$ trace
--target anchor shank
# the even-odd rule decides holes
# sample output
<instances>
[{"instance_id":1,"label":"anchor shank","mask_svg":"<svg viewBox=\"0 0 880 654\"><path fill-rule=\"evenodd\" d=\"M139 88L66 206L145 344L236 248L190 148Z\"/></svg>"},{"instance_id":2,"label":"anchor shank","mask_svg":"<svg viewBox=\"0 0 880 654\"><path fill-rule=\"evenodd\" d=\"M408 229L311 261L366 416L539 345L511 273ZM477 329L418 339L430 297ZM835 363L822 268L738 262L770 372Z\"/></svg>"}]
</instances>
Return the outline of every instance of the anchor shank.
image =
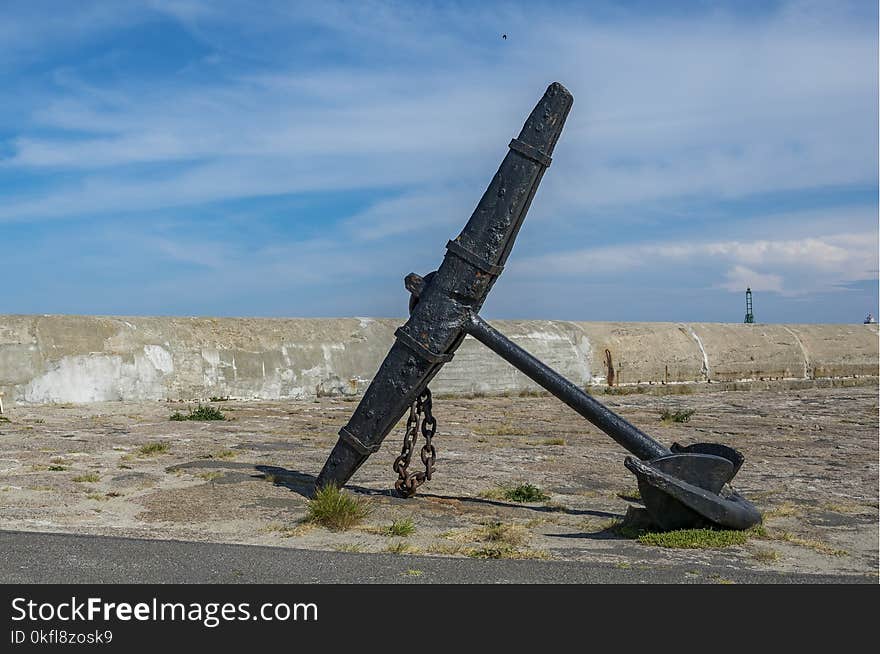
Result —
<instances>
[{"instance_id":1,"label":"anchor shank","mask_svg":"<svg viewBox=\"0 0 880 654\"><path fill-rule=\"evenodd\" d=\"M465 331L569 406L601 430L634 455L643 460L647 460L671 454L670 450L600 403L574 384L530 354L499 332L477 315L472 313L465 325Z\"/></svg>"},{"instance_id":2,"label":"anchor shank","mask_svg":"<svg viewBox=\"0 0 880 654\"><path fill-rule=\"evenodd\" d=\"M435 273L418 282L410 277L411 289L419 294L406 323L395 332L396 340L348 422L340 431L340 436L316 481L317 486L344 485L373 452L377 451L383 440L444 364L449 361L465 336L462 325L470 311L478 311L500 274L553 152L572 104L572 96L561 84L552 83L529 115L517 138L513 139L496 173L460 235L448 243L443 261Z\"/></svg>"}]
</instances>

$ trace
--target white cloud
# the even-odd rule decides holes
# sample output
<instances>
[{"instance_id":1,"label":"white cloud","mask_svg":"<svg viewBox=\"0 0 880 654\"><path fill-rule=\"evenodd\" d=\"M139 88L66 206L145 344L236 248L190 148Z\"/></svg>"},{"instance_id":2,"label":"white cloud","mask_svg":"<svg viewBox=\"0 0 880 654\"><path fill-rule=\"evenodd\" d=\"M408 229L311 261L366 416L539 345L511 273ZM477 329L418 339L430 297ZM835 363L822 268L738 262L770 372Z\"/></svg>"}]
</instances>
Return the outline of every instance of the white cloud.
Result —
<instances>
[{"instance_id":1,"label":"white cloud","mask_svg":"<svg viewBox=\"0 0 880 654\"><path fill-rule=\"evenodd\" d=\"M755 290L772 291L791 296L842 288L848 283L878 278L877 263L878 237L876 232L832 234L791 239L740 241L685 241L640 243L551 253L520 260L510 266L518 277L557 275L617 275L623 270L645 270L647 274L685 277L697 271L704 276L707 285L738 292L750 286Z\"/></svg>"},{"instance_id":2,"label":"white cloud","mask_svg":"<svg viewBox=\"0 0 880 654\"><path fill-rule=\"evenodd\" d=\"M152 2L149 7L180 20L192 34L219 52L232 48L228 34L239 21L242 37L260 47L256 34L274 34L302 23L320 24L344 44L357 43L367 57L396 57L394 68L312 64L311 68L276 64L210 81L197 75L150 80L130 79L104 89L77 79L75 70L65 69L60 92L33 110L30 121L11 142L13 154L0 162L0 170L45 173L64 169L67 182L34 195L12 193L0 211L0 220L34 220L87 213L112 212L139 206L157 208L268 194L371 187L446 187L477 177L486 181L503 148L552 76L571 88L576 100L544 191L558 211L570 216L599 207L622 207L691 197L732 198L767 192L877 183L877 98L876 35L839 11L820 12L794 4L761 18L740 19L717 12L676 19L599 22L560 10L533 15L525 6L495 10L370 4L366 9L338 4L292 11L282 2L255 13L233 4L223 13L197 2ZM184 167L170 175L139 175L133 166L166 162ZM512 26L510 43L494 43L500 19ZM52 131L79 132L74 139ZM127 17L141 21L143 11Z\"/></svg>"},{"instance_id":3,"label":"white cloud","mask_svg":"<svg viewBox=\"0 0 880 654\"><path fill-rule=\"evenodd\" d=\"M475 197L461 188L430 188L419 190L378 202L347 220L345 225L358 239L373 240L415 231L425 234L426 230L441 225L449 227L450 232L461 228L480 196Z\"/></svg>"},{"instance_id":4,"label":"white cloud","mask_svg":"<svg viewBox=\"0 0 880 654\"><path fill-rule=\"evenodd\" d=\"M783 293L783 281L780 275L767 274L763 274L740 265L736 265L725 273L725 282L720 286L731 292L741 293L746 288L750 288L757 293L761 291Z\"/></svg>"}]
</instances>

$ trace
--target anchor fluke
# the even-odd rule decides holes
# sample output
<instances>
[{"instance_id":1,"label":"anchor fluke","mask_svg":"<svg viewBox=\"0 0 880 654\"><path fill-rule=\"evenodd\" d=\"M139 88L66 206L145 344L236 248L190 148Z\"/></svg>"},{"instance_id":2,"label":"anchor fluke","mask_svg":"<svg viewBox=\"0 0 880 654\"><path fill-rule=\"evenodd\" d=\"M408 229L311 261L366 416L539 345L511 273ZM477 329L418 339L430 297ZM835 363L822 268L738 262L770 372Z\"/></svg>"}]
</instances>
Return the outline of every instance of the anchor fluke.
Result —
<instances>
[{"instance_id":1,"label":"anchor fluke","mask_svg":"<svg viewBox=\"0 0 880 654\"><path fill-rule=\"evenodd\" d=\"M684 453L661 457L650 461L641 461L633 457L625 457L624 465L636 476L640 493L648 513L655 524L665 530L706 527L718 527L730 529L747 529L761 523L761 515L755 507L727 485L734 473L734 466L729 460L714 455Z\"/></svg>"}]
</instances>

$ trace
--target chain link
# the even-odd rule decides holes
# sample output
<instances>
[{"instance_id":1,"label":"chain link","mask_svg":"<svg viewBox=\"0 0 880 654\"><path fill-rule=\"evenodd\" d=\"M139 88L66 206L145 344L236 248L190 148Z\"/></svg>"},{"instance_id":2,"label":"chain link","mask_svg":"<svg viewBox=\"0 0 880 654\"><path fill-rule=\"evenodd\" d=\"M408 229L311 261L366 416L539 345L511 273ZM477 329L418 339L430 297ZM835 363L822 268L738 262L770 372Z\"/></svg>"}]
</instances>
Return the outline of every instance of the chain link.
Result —
<instances>
[{"instance_id":1,"label":"chain link","mask_svg":"<svg viewBox=\"0 0 880 654\"><path fill-rule=\"evenodd\" d=\"M395 489L407 498L414 495L417 488L432 478L436 459L436 450L432 442L436 429L437 424L432 412L432 398L430 389L426 388L411 405L406 427L401 453L396 459L393 465L393 470L398 473L398 478L395 483ZM420 452L420 458L425 468L424 472L409 472L408 470L414 451L419 431L424 435L425 443Z\"/></svg>"}]
</instances>

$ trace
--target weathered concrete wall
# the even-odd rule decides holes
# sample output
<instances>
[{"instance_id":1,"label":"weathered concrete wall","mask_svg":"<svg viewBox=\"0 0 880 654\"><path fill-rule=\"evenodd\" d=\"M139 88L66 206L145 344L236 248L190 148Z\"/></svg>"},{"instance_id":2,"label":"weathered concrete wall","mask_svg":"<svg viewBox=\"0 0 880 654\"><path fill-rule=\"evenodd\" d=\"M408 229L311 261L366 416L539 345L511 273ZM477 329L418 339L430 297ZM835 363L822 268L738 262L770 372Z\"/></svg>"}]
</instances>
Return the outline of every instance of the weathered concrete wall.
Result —
<instances>
[{"instance_id":1,"label":"weathered concrete wall","mask_svg":"<svg viewBox=\"0 0 880 654\"><path fill-rule=\"evenodd\" d=\"M41 316L0 316L0 388L9 403L85 402L148 399L204 399L214 396L275 399L361 393L392 343L394 330L402 319L288 319ZM878 325L756 325L701 323L585 323L554 321L495 321L494 326L578 385L607 385L613 375L613 385L733 382L767 379L812 379L878 375ZM471 338L466 339L449 365L438 375L431 387L441 393L515 392L537 388L524 376Z\"/></svg>"}]
</instances>

